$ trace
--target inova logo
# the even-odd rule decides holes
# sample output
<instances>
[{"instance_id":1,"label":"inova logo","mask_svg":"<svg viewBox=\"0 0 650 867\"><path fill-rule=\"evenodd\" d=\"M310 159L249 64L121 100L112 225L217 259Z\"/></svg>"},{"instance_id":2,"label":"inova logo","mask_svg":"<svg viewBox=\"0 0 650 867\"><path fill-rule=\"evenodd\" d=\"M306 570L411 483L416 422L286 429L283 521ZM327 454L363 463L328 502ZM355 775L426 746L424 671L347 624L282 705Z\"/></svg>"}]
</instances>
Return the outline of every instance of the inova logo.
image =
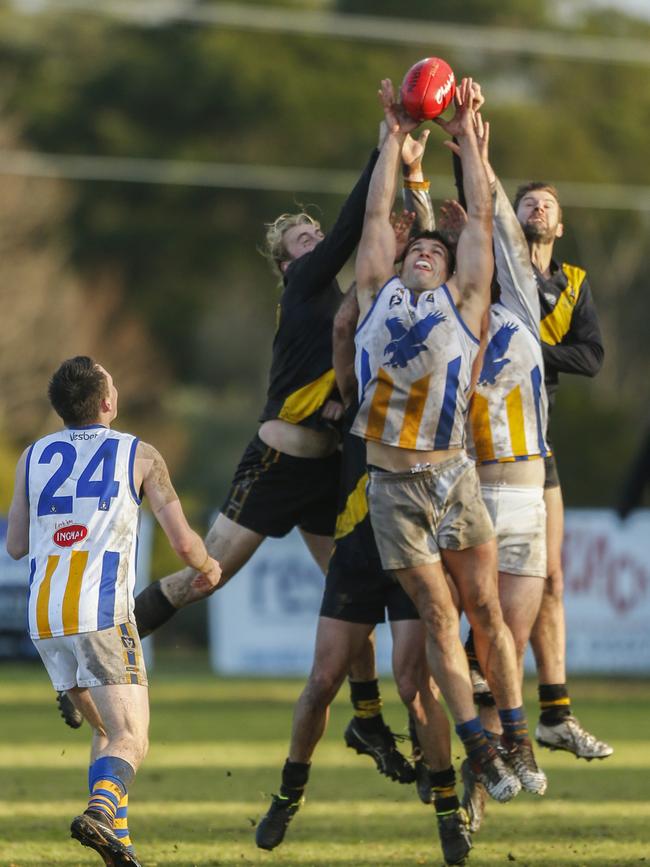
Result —
<instances>
[{"instance_id":1,"label":"inova logo","mask_svg":"<svg viewBox=\"0 0 650 867\"><path fill-rule=\"evenodd\" d=\"M56 530L53 535L53 541L57 546L66 548L70 547L86 538L88 531L87 527L83 525L78 525L72 524Z\"/></svg>"}]
</instances>

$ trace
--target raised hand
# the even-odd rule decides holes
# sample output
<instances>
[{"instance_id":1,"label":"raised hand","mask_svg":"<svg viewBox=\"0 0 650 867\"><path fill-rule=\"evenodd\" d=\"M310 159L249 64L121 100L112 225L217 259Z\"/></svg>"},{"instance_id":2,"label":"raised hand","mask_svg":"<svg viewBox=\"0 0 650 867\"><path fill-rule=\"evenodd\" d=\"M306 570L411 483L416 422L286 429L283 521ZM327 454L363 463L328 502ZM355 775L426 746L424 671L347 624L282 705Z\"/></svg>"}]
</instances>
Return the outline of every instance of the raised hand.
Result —
<instances>
[{"instance_id":1,"label":"raised hand","mask_svg":"<svg viewBox=\"0 0 650 867\"><path fill-rule=\"evenodd\" d=\"M393 211L390 216L390 222L395 234L396 245L395 260L398 261L401 257L408 243L410 232L416 216L415 212L404 210L400 213Z\"/></svg>"},{"instance_id":2,"label":"raised hand","mask_svg":"<svg viewBox=\"0 0 650 867\"><path fill-rule=\"evenodd\" d=\"M439 208L438 229L448 238L450 242L456 244L461 233L467 222L467 215L463 208L457 200L445 200Z\"/></svg>"},{"instance_id":3,"label":"raised hand","mask_svg":"<svg viewBox=\"0 0 650 867\"><path fill-rule=\"evenodd\" d=\"M486 170L489 182L494 183L496 177L489 160L489 149L490 125L488 121L484 121L480 112L475 114L475 131L480 155Z\"/></svg>"},{"instance_id":4,"label":"raised hand","mask_svg":"<svg viewBox=\"0 0 650 867\"><path fill-rule=\"evenodd\" d=\"M474 112L479 112L485 102L485 98L482 93L481 85L479 83L472 79L471 90L472 88L472 108Z\"/></svg>"},{"instance_id":5,"label":"raised hand","mask_svg":"<svg viewBox=\"0 0 650 867\"><path fill-rule=\"evenodd\" d=\"M416 140L408 133L402 146L402 151L401 155L403 165L409 170L405 174L409 177L416 173L421 171L421 165L430 131L427 127L421 133Z\"/></svg>"},{"instance_id":6,"label":"raised hand","mask_svg":"<svg viewBox=\"0 0 650 867\"><path fill-rule=\"evenodd\" d=\"M435 118L434 122L443 128L449 135L458 138L474 135L474 106L482 97L479 90L477 95L472 78L464 78L456 90L454 98L456 110L454 116L449 120L445 120L441 117Z\"/></svg>"},{"instance_id":7,"label":"raised hand","mask_svg":"<svg viewBox=\"0 0 650 867\"><path fill-rule=\"evenodd\" d=\"M416 129L419 123L408 115L401 104L395 100L394 88L390 79L383 79L378 93L384 112L386 122L389 132L394 133L409 133Z\"/></svg>"},{"instance_id":8,"label":"raised hand","mask_svg":"<svg viewBox=\"0 0 650 867\"><path fill-rule=\"evenodd\" d=\"M206 565L202 572L195 576L191 583L192 587L204 593L206 593L218 586L221 578L221 567L217 561L210 557L206 561Z\"/></svg>"}]
</instances>

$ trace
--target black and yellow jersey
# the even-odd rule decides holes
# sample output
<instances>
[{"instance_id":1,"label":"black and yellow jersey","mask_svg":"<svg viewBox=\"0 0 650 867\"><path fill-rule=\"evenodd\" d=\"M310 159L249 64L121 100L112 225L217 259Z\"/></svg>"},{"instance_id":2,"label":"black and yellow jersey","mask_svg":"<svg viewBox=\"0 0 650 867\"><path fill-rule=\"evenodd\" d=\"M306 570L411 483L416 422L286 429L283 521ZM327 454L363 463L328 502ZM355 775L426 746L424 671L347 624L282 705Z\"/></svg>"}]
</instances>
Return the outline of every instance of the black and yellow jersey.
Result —
<instances>
[{"instance_id":1,"label":"black and yellow jersey","mask_svg":"<svg viewBox=\"0 0 650 867\"><path fill-rule=\"evenodd\" d=\"M344 429L341 474L334 541L334 555L340 568L349 568L351 573L376 570L378 575L383 572L370 520L367 497L368 473L366 462L366 442L348 431L356 414L357 406L346 409L343 423Z\"/></svg>"},{"instance_id":2,"label":"black and yellow jersey","mask_svg":"<svg viewBox=\"0 0 650 867\"><path fill-rule=\"evenodd\" d=\"M260 421L279 418L293 424L317 428L326 426L319 416L322 406L336 391L335 378L332 363L332 331L334 317L343 296L336 277L352 254L361 236L369 182L379 152L375 150L331 229L313 250L293 261L284 273L284 286L278 308L278 321L274 341L267 399Z\"/></svg>"},{"instance_id":3,"label":"black and yellow jersey","mask_svg":"<svg viewBox=\"0 0 650 867\"><path fill-rule=\"evenodd\" d=\"M594 301L585 271L579 267L553 260L551 264L551 276L547 279L535 268L539 292L541 313L540 328L545 369L545 382L549 400L549 412L553 405L560 373L577 374L592 377L596 375L601 368L604 356L604 349Z\"/></svg>"}]
</instances>

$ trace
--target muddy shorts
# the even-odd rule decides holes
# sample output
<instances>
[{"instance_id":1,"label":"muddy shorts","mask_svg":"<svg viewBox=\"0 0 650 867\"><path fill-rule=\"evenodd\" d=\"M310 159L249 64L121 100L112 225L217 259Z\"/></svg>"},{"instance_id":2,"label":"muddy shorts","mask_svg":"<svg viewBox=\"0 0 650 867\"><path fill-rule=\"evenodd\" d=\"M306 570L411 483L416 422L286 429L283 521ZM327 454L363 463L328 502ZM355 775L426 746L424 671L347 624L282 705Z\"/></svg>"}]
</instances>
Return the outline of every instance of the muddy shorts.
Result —
<instances>
[{"instance_id":1,"label":"muddy shorts","mask_svg":"<svg viewBox=\"0 0 650 867\"><path fill-rule=\"evenodd\" d=\"M421 470L396 473L371 468L368 495L369 509L376 542L384 569L393 570L437 562L440 558L440 549L460 550L480 545L494 538L493 525L480 493L480 485L474 462L463 452L457 456Z\"/></svg>"},{"instance_id":2,"label":"muddy shorts","mask_svg":"<svg viewBox=\"0 0 650 867\"><path fill-rule=\"evenodd\" d=\"M39 639L34 639L35 646L42 659L55 690L62 691L75 687L91 687L120 684L148 685L147 677L139 635L134 624L126 623L102 630L73 635Z\"/></svg>"},{"instance_id":3,"label":"muddy shorts","mask_svg":"<svg viewBox=\"0 0 650 867\"><path fill-rule=\"evenodd\" d=\"M517 575L547 578L546 526L546 512L544 500L544 491L543 487L481 484L481 491L495 528L498 551L498 565L499 571Z\"/></svg>"}]
</instances>

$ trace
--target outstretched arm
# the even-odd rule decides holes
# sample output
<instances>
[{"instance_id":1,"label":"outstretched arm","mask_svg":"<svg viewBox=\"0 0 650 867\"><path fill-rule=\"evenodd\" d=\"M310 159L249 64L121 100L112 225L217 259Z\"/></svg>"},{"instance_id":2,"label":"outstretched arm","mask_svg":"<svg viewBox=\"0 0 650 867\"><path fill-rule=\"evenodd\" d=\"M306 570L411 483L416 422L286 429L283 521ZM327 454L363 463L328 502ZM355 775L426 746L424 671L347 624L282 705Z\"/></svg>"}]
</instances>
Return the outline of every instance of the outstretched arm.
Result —
<instances>
[{"instance_id":1,"label":"outstretched arm","mask_svg":"<svg viewBox=\"0 0 650 867\"><path fill-rule=\"evenodd\" d=\"M492 248L492 206L489 184L479 149L475 128L475 92L472 79L464 79L456 93L456 114L450 122L437 117L436 122L457 140L458 153L462 164L464 193L467 205L467 224L459 239L457 253L457 270L454 282L456 287L459 305L468 326L476 336L480 336L482 317L490 302L490 287L494 263Z\"/></svg>"},{"instance_id":2,"label":"outstretched arm","mask_svg":"<svg viewBox=\"0 0 650 867\"><path fill-rule=\"evenodd\" d=\"M286 273L285 280L287 291L304 299L319 295L336 277L351 256L359 241L362 229L369 183L383 139L384 132L380 129L380 136L377 148L373 151L361 175L344 204L335 222L317 246L309 253L292 262Z\"/></svg>"},{"instance_id":3,"label":"outstretched arm","mask_svg":"<svg viewBox=\"0 0 650 867\"><path fill-rule=\"evenodd\" d=\"M14 491L8 518L6 545L7 551L13 559L18 560L27 554L29 549L29 505L26 490L26 462L28 451L26 449L21 456L16 467Z\"/></svg>"},{"instance_id":4,"label":"outstretched arm","mask_svg":"<svg viewBox=\"0 0 650 867\"><path fill-rule=\"evenodd\" d=\"M489 154L490 124L484 121L479 112L476 116L476 130L479 147L490 186L493 193L494 219L493 237L495 258L501 302L520 317L535 336L539 337L540 304L537 283L527 243L521 226L510 202L490 163Z\"/></svg>"},{"instance_id":5,"label":"outstretched arm","mask_svg":"<svg viewBox=\"0 0 650 867\"><path fill-rule=\"evenodd\" d=\"M357 383L354 367L355 355L354 337L359 314L359 308L356 295L356 285L352 284L345 296L334 319L333 334L333 364L337 386L345 408L349 407L355 398Z\"/></svg>"},{"instance_id":6,"label":"outstretched arm","mask_svg":"<svg viewBox=\"0 0 650 867\"><path fill-rule=\"evenodd\" d=\"M412 120L395 101L392 84L389 79L383 79L379 93L385 113L388 130L370 182L362 235L357 256L355 270L360 316L364 316L369 308L376 293L394 273L395 236L389 220L395 196L398 170L400 164L402 148L407 134L417 126L417 122Z\"/></svg>"},{"instance_id":7,"label":"outstretched arm","mask_svg":"<svg viewBox=\"0 0 650 867\"><path fill-rule=\"evenodd\" d=\"M430 130L425 128L417 139L407 134L402 150L403 198L406 212L414 215L413 225L415 232L426 231L431 231L435 229L435 220L433 208L429 192L429 181L425 178L422 167L422 162ZM398 249L398 258L403 251Z\"/></svg>"},{"instance_id":8,"label":"outstretched arm","mask_svg":"<svg viewBox=\"0 0 650 867\"><path fill-rule=\"evenodd\" d=\"M185 564L199 572L193 583L198 589L209 590L217 585L221 576L220 565L209 555L202 539L189 525L186 519L180 502L172 484L166 464L159 452L152 445L141 442L137 446L135 475L137 484L140 478L144 492L148 499L153 512L174 550Z\"/></svg>"}]
</instances>

